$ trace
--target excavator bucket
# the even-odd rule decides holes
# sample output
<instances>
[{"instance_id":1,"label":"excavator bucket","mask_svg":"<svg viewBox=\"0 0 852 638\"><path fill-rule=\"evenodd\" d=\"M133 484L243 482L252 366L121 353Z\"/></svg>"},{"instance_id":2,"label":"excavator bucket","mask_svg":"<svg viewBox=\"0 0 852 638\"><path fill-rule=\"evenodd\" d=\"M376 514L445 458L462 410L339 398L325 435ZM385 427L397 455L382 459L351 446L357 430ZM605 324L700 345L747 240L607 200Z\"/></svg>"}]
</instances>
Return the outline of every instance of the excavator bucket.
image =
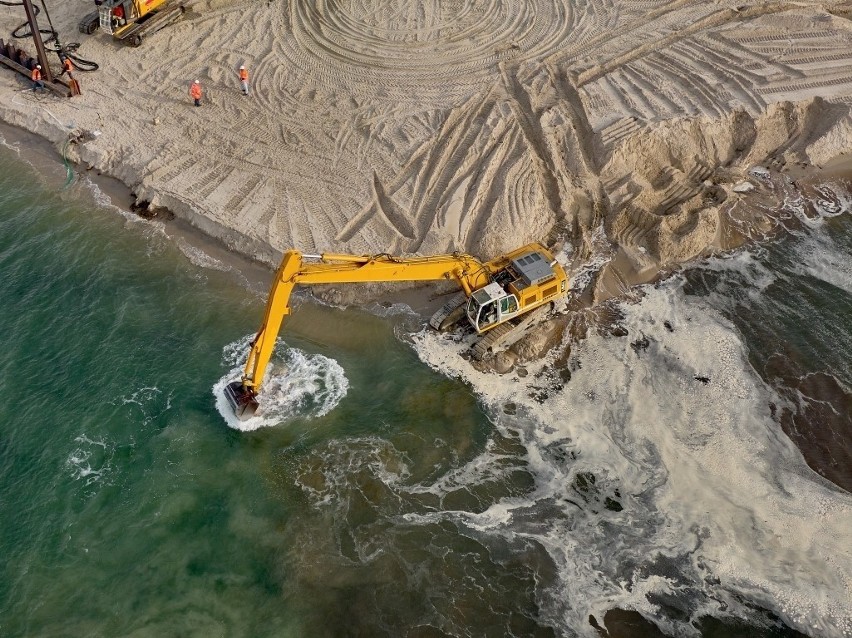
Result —
<instances>
[{"instance_id":1,"label":"excavator bucket","mask_svg":"<svg viewBox=\"0 0 852 638\"><path fill-rule=\"evenodd\" d=\"M254 416L259 408L259 404L253 391L247 388L240 381L236 381L229 384L225 387L225 396L238 419L242 421L250 418Z\"/></svg>"}]
</instances>

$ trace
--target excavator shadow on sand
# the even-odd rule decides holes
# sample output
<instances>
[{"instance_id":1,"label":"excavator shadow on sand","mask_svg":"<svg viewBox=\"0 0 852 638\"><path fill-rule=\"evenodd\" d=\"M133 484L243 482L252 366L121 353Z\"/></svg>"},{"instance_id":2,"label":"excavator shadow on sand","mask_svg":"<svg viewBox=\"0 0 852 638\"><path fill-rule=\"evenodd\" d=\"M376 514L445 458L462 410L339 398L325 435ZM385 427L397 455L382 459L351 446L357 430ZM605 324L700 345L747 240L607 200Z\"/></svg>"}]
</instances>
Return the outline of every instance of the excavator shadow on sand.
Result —
<instances>
[{"instance_id":1,"label":"excavator shadow on sand","mask_svg":"<svg viewBox=\"0 0 852 638\"><path fill-rule=\"evenodd\" d=\"M396 257L383 254L360 256L337 254L307 255L294 250L286 251L272 286L261 326L251 345L242 379L228 384L225 389L226 398L239 420L245 420L257 414L260 408L257 396L283 320L291 311L289 301L293 288L298 285L334 284L376 282L456 281L462 290L430 318L430 327L444 332L466 323L477 334L470 352L476 360L484 360L515 342L532 325L546 316L553 302L567 294L567 276L563 268L543 245L534 243L484 263L469 255L460 253L422 257Z\"/></svg>"}]
</instances>

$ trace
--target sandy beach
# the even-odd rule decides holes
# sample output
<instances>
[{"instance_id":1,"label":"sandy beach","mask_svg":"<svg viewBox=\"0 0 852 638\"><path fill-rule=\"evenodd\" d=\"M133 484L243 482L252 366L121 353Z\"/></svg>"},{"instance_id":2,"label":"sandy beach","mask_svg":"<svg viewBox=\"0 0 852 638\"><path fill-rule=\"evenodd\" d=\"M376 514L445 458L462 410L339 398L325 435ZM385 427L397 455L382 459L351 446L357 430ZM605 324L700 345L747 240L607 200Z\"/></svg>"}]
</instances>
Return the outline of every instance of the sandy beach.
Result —
<instances>
[{"instance_id":1,"label":"sandy beach","mask_svg":"<svg viewBox=\"0 0 852 638\"><path fill-rule=\"evenodd\" d=\"M289 246L306 251L429 253L465 250L486 258L534 240L569 243L579 261L590 254L599 230L620 253L608 268L627 282L648 280L662 267L691 259L710 248L725 247L724 210L751 166L762 163L777 169L819 165L852 151L852 5L847 2L643 2L553 4L534 1L449 5L409 3L382 5L190 0L184 19L146 38L139 49L123 46L102 32L87 37L77 32L77 21L93 7L88 2L58 3L49 10L62 42L80 41L79 55L100 64L99 72L78 74L84 95L68 100L27 92L28 82L7 69L0 79L1 119L47 138L61 151L70 136L89 141L68 144L67 157L126 183L139 200L164 208L239 252L272 265ZM0 31L9 33L22 19L19 6L0 9ZM204 88L203 107L194 108L187 89L196 78ZM241 95L237 73L240 64L250 70L251 95Z\"/></svg>"}]
</instances>

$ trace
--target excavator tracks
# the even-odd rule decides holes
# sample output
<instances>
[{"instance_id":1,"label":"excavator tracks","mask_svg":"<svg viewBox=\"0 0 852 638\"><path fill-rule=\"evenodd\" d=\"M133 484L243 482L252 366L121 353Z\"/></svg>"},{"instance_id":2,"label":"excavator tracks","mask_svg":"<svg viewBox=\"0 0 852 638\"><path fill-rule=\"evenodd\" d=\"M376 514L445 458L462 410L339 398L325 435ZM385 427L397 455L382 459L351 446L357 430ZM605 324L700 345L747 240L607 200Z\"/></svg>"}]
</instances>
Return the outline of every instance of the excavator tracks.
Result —
<instances>
[{"instance_id":1,"label":"excavator tracks","mask_svg":"<svg viewBox=\"0 0 852 638\"><path fill-rule=\"evenodd\" d=\"M166 7L141 18L132 26L121 34L118 39L122 42L132 47L137 47L141 45L143 36L152 34L170 25L180 19L183 15L186 7L182 4L177 4Z\"/></svg>"},{"instance_id":2,"label":"excavator tracks","mask_svg":"<svg viewBox=\"0 0 852 638\"><path fill-rule=\"evenodd\" d=\"M429 321L431 327L440 332L446 331L451 325L455 323L461 318L460 316L453 318L451 316L464 306L467 302L467 298L463 292L459 292L452 297L436 312L432 316Z\"/></svg>"},{"instance_id":3,"label":"excavator tracks","mask_svg":"<svg viewBox=\"0 0 852 638\"><path fill-rule=\"evenodd\" d=\"M545 319L551 310L551 304L547 303L536 309L511 321L501 324L489 331L471 347L471 353L475 361L484 361L489 359L499 352L504 350L516 342L526 334L529 328Z\"/></svg>"}]
</instances>

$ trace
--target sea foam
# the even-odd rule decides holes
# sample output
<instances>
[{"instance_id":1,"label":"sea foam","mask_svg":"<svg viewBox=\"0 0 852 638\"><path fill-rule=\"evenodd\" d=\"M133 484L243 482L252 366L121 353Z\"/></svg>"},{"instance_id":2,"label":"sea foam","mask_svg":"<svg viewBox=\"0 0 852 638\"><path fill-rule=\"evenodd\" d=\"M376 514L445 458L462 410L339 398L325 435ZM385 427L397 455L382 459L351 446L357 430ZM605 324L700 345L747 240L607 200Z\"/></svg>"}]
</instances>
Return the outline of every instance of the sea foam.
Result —
<instances>
[{"instance_id":1,"label":"sea foam","mask_svg":"<svg viewBox=\"0 0 852 638\"><path fill-rule=\"evenodd\" d=\"M265 427L271 427L296 418L315 418L323 416L335 408L348 392L349 382L342 367L333 359L317 354L307 354L300 350L288 347L279 339L258 397L261 413L242 422L233 413L224 394L226 384L240 379L244 368L237 363L244 359L254 335L248 335L242 339L227 345L223 350L223 363L231 367L226 374L217 381L213 388L217 409L230 427L244 431L250 431Z\"/></svg>"},{"instance_id":2,"label":"sea foam","mask_svg":"<svg viewBox=\"0 0 852 638\"><path fill-rule=\"evenodd\" d=\"M414 339L419 356L433 368L467 380L492 410L497 428L520 430L536 485L532 493L499 501L483 513L437 511L428 516L450 519L483 535L533 539L547 549L559 572L558 590L544 595L543 609L560 625L589 630L588 617L616 607L640 611L670 634L696 634L694 626L660 610L663 603L679 609L690 621L706 614L754 619L750 603L769 609L794 628L826 636L843 636L852 628L851 497L809 470L800 453L772 418L770 404L784 402L750 367L745 346L734 327L702 299L684 294L684 277L676 277L656 287L646 286L640 302L622 306L627 337L620 338L592 333L574 346L568 364L572 379L561 388L545 381L556 373L554 358L527 365L528 376L476 373L455 351L459 346L426 331ZM476 481L484 459L476 458L458 472ZM502 405L516 405L516 415L503 414ZM541 387L559 388L542 398Z\"/></svg>"}]
</instances>

